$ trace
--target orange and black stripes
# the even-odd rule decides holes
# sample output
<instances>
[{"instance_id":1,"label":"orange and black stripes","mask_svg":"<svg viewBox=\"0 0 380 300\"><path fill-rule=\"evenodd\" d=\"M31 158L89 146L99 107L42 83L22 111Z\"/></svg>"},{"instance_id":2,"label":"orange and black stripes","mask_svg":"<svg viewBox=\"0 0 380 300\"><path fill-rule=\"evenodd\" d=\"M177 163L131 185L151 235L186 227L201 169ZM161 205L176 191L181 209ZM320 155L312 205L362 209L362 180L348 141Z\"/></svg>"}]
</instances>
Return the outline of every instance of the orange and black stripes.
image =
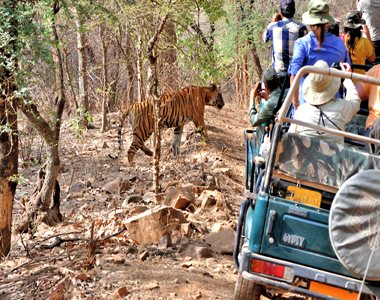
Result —
<instances>
[{"instance_id":1,"label":"orange and black stripes","mask_svg":"<svg viewBox=\"0 0 380 300\"><path fill-rule=\"evenodd\" d=\"M217 87L213 85L209 87L199 87L193 86L187 87L177 92L167 93L160 97L161 102L160 115L162 128L175 128L175 136L173 145L175 155L178 151L180 137L184 125L192 120L197 128L200 126L206 138L207 137L203 114L204 114L205 105L216 106L220 109L224 106L223 98ZM143 102L134 104L127 108L122 115L118 131L119 152L117 158L119 157L122 147L121 131L127 118L129 118L133 133L132 143L128 151L128 158L131 163L136 152L141 149L148 155L152 155L152 151L147 148L144 144L153 132L154 128L152 99L148 99Z\"/></svg>"}]
</instances>

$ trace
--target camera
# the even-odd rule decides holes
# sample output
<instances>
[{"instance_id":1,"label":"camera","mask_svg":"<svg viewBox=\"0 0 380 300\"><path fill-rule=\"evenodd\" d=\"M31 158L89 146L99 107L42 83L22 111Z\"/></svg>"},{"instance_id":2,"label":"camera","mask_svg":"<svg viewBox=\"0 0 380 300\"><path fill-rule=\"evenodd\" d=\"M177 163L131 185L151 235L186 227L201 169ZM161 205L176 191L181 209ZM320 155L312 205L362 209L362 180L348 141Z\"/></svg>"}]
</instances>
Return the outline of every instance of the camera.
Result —
<instances>
[{"instance_id":1,"label":"camera","mask_svg":"<svg viewBox=\"0 0 380 300\"><path fill-rule=\"evenodd\" d=\"M340 64L340 62L334 62L333 64L332 62L331 68L334 68L338 70L342 70Z\"/></svg>"}]
</instances>

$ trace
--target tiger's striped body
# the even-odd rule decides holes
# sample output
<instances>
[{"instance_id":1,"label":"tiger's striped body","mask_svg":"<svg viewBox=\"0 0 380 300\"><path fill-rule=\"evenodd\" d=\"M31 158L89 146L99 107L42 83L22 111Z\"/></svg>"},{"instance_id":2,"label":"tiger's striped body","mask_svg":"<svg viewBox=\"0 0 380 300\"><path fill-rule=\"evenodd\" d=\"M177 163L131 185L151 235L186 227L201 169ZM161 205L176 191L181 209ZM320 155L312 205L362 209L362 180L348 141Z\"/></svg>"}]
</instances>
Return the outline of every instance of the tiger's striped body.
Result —
<instances>
[{"instance_id":1,"label":"tiger's striped body","mask_svg":"<svg viewBox=\"0 0 380 300\"><path fill-rule=\"evenodd\" d=\"M193 120L198 132L201 132L208 141L204 119L204 115L205 105L216 106L220 109L225 105L221 94L218 88L214 85L207 87L203 87L189 86L177 92L167 93L160 97L161 105L160 111L161 125L162 128L170 128L174 127L174 135L173 150L175 155L177 155L184 125ZM152 151L147 148L144 144L146 140L150 137L154 130L153 107L152 99L148 99L140 103L136 103L127 108L123 114L120 122L118 135L119 141L119 153L117 157L120 155L122 143L121 138L121 130L128 117L132 126L133 136L132 143L128 151L128 159L131 163L136 152L141 149L148 155L152 156Z\"/></svg>"}]
</instances>

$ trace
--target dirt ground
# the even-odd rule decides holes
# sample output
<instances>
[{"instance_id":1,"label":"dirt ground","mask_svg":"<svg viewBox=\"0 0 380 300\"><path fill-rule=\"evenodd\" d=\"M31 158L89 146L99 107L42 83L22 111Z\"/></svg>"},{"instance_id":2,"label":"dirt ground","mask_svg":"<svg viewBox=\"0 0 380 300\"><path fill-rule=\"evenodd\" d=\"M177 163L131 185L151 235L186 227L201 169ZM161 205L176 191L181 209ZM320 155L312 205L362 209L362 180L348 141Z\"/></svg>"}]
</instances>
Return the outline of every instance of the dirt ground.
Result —
<instances>
[{"instance_id":1,"label":"dirt ground","mask_svg":"<svg viewBox=\"0 0 380 300\"><path fill-rule=\"evenodd\" d=\"M123 221L136 214L136 204L123 206L123 201L131 194L147 195L151 186L151 158L139 151L132 166L122 159L131 140L131 128L125 127L123 154L118 160L110 159L107 154L117 154L117 128L118 114L111 115L112 129L106 133L100 133L99 129L93 129L78 135L70 121L64 122L62 129L61 154L61 169L59 180L61 187L61 209L64 219L63 223L50 226L42 224L27 234L12 236L12 250L0 267L0 299L112 299L125 293L125 299L232 299L237 274L233 264L232 255L223 255L213 252L212 257L206 258L182 257L181 252L190 244L205 244L202 240L204 233L194 231L190 237L175 239L173 247L158 249L157 244L139 245L130 239L127 231L99 243L94 261L90 263L88 241L76 240L90 237L91 222L94 221L94 238L105 238L123 229ZM214 214L215 210L199 210L192 214L187 212L185 216L195 215L198 221L205 223L209 233L214 223L221 223L223 228L236 228L237 220L244 187L244 129L250 127L246 110L234 105L227 105L221 110L206 108L205 119L211 143L207 144L197 135L189 135L194 129L193 124L186 126L181 145L181 156L175 159L169 151L173 130L163 131L161 174L161 186L172 185L180 186L198 179L199 171L207 172L215 161L222 161L229 170L231 175L219 178L217 190L223 193L231 208L228 214ZM17 221L23 210L23 203L34 190L39 166L32 163L21 170L21 180L16 193L13 219ZM103 185L118 177L129 179L131 188L123 194L109 195L102 190ZM44 151L37 136L31 141L34 146L30 161L41 155L37 150ZM40 246L57 242L59 238L72 240L49 249ZM139 252L145 249L151 254L145 261L139 260ZM94 116L94 124L100 128L100 116ZM156 206L160 204L147 200L145 205Z\"/></svg>"}]
</instances>

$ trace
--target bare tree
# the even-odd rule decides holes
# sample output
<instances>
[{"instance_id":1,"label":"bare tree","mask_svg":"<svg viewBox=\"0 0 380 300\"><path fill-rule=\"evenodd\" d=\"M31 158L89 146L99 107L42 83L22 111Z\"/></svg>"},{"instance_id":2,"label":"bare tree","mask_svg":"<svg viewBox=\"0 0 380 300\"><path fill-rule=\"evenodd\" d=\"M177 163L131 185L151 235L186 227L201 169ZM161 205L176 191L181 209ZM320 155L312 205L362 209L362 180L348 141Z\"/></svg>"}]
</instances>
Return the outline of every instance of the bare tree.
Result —
<instances>
[{"instance_id":1,"label":"bare tree","mask_svg":"<svg viewBox=\"0 0 380 300\"><path fill-rule=\"evenodd\" d=\"M88 91L87 68L86 43L86 35L84 31L83 24L84 26L83 18L80 12L76 7L72 9L75 20L77 33L77 41L78 61L78 65L79 73L78 71L79 93L79 104L80 112L79 114L82 119L80 121L80 127L88 128L88 122L87 115L89 103L88 96Z\"/></svg>"},{"instance_id":2,"label":"bare tree","mask_svg":"<svg viewBox=\"0 0 380 300\"><path fill-rule=\"evenodd\" d=\"M0 54L2 58L2 65L0 73L0 87L2 91L0 97L0 169L0 258L7 255L10 251L11 239L11 228L13 203L17 182L16 176L18 167L18 147L17 124L17 113L16 106L17 100L14 95L17 88L14 79L15 72L17 72L18 63L17 59L11 56L17 52L16 39L18 34L17 27L18 23L17 18L17 0L2 2L3 9L8 10L8 17L6 31L10 38L8 44L0 44Z\"/></svg>"},{"instance_id":3,"label":"bare tree","mask_svg":"<svg viewBox=\"0 0 380 300\"><path fill-rule=\"evenodd\" d=\"M51 24L52 36L52 48L53 60L55 64L55 102L53 116L53 120L49 121L45 120L32 100L26 101L20 101L19 106L23 113L38 131L44 139L49 147L49 158L43 167L40 171L40 177L41 181L38 185L38 189L34 195L30 198L28 206L22 221L16 227L16 231L26 231L32 223L36 227L41 221L50 224L62 221L62 217L59 210L59 185L57 181L60 164L59 151L60 128L64 107L66 101L64 91L62 56L59 47L59 39L54 16ZM60 9L58 1L55 1L51 8L56 16ZM52 195L55 190L54 204L52 207Z\"/></svg>"},{"instance_id":4,"label":"bare tree","mask_svg":"<svg viewBox=\"0 0 380 300\"><path fill-rule=\"evenodd\" d=\"M104 32L102 25L100 25L99 28L99 36L101 41L102 49L102 59L103 81L103 87L102 108L102 119L101 132L105 132L107 131L109 127L108 116L107 117L108 111L108 84L109 86L108 79L108 70L107 55L108 43L105 41Z\"/></svg>"},{"instance_id":5,"label":"bare tree","mask_svg":"<svg viewBox=\"0 0 380 300\"><path fill-rule=\"evenodd\" d=\"M160 194L159 173L159 167L161 150L161 146L160 125L161 122L159 114L160 110L160 100L157 89L158 88L157 65L157 56L154 52L156 43L161 32L167 20L168 16L166 15L161 21L153 36L148 43L148 59L149 63L148 82L148 94L153 100L154 126L154 132L153 136L154 142L153 174L153 187L156 195Z\"/></svg>"}]
</instances>

